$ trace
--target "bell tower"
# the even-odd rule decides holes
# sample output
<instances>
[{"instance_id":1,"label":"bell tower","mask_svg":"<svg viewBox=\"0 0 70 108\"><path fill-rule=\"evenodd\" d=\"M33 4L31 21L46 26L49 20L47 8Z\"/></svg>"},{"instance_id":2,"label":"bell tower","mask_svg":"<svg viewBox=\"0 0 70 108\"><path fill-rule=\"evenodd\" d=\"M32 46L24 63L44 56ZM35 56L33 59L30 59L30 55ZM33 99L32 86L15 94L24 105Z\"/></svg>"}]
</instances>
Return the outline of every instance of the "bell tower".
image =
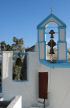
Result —
<instances>
[{"instance_id":1,"label":"bell tower","mask_svg":"<svg viewBox=\"0 0 70 108\"><path fill-rule=\"evenodd\" d=\"M57 61L55 62L66 63L67 61L67 49L66 34L66 24L63 22L52 13L48 16L48 17L41 22L37 27L38 31L38 39L39 53L39 59L42 60L46 60L47 62L46 53L46 38L45 40L46 34L45 33L46 25L50 23L56 23L58 26L58 33L57 48Z\"/></svg>"}]
</instances>

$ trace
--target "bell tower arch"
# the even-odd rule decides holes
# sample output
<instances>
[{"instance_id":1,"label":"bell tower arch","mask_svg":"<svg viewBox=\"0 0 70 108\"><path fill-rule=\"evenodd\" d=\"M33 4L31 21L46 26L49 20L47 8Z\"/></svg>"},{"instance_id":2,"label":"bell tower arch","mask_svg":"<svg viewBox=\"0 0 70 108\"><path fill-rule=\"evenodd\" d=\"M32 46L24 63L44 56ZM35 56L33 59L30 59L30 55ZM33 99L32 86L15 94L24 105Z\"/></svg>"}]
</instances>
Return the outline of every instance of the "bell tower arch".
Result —
<instances>
[{"instance_id":1,"label":"bell tower arch","mask_svg":"<svg viewBox=\"0 0 70 108\"><path fill-rule=\"evenodd\" d=\"M46 34L45 33L46 25L50 23L56 23L58 26L58 33L57 48L57 62L63 62L61 63L66 62L67 62L67 49L66 34L66 24L63 22L52 13L50 15L37 26L38 32L38 39L39 53L39 59L42 60L47 60L46 55L46 38L45 40Z\"/></svg>"}]
</instances>

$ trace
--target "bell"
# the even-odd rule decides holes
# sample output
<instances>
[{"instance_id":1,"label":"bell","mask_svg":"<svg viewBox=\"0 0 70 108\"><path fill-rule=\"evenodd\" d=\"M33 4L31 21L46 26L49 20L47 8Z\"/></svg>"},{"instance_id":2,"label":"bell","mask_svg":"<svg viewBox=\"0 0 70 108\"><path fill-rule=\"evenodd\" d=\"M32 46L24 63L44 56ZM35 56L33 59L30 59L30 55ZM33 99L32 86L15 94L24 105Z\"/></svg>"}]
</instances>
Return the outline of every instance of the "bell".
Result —
<instances>
[{"instance_id":1,"label":"bell","mask_svg":"<svg viewBox=\"0 0 70 108\"><path fill-rule=\"evenodd\" d=\"M50 54L55 54L54 51L53 47L52 49L51 47L49 55Z\"/></svg>"},{"instance_id":2,"label":"bell","mask_svg":"<svg viewBox=\"0 0 70 108\"><path fill-rule=\"evenodd\" d=\"M54 30L50 30L49 34L55 34Z\"/></svg>"},{"instance_id":3,"label":"bell","mask_svg":"<svg viewBox=\"0 0 70 108\"><path fill-rule=\"evenodd\" d=\"M50 40L48 43L48 46L52 47L56 46L56 42L54 40Z\"/></svg>"},{"instance_id":4,"label":"bell","mask_svg":"<svg viewBox=\"0 0 70 108\"><path fill-rule=\"evenodd\" d=\"M54 30L52 30L48 33L51 34L50 38L54 38L53 34L55 34Z\"/></svg>"},{"instance_id":5,"label":"bell","mask_svg":"<svg viewBox=\"0 0 70 108\"><path fill-rule=\"evenodd\" d=\"M16 61L16 65L18 66L22 66L22 63L21 58L18 57Z\"/></svg>"},{"instance_id":6,"label":"bell","mask_svg":"<svg viewBox=\"0 0 70 108\"><path fill-rule=\"evenodd\" d=\"M50 36L51 40L48 42L48 46L50 46L50 53L48 54L55 54L54 51L53 47L56 46L56 43L52 38L54 38L53 34L55 34L54 30L50 30L49 34L51 34L51 37Z\"/></svg>"}]
</instances>

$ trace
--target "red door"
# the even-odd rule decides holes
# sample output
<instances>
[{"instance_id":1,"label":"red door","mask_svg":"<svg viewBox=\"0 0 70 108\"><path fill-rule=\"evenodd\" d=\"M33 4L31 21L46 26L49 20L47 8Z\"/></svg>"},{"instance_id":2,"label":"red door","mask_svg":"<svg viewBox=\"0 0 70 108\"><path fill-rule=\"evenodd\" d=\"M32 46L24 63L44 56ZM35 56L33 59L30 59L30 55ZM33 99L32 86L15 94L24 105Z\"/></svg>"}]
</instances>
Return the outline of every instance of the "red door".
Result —
<instances>
[{"instance_id":1,"label":"red door","mask_svg":"<svg viewBox=\"0 0 70 108\"><path fill-rule=\"evenodd\" d=\"M48 72L39 72L39 98L47 99L48 97Z\"/></svg>"}]
</instances>

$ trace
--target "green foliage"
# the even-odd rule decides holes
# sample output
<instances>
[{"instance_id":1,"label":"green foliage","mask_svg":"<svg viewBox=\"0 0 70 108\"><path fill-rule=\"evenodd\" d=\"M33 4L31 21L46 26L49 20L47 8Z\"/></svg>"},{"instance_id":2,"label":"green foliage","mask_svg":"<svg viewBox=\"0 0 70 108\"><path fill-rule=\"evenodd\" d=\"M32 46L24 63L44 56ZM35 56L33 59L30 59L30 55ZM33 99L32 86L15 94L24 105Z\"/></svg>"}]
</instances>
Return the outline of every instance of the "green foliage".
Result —
<instances>
[{"instance_id":1,"label":"green foliage","mask_svg":"<svg viewBox=\"0 0 70 108\"><path fill-rule=\"evenodd\" d=\"M14 63L13 64L13 80L20 80L20 76L22 65L21 66L19 65L20 66L16 65L16 61L18 57L18 56L14 56L13 59ZM19 56L20 60L21 58L21 62L23 60L22 56Z\"/></svg>"},{"instance_id":2,"label":"green foliage","mask_svg":"<svg viewBox=\"0 0 70 108\"><path fill-rule=\"evenodd\" d=\"M6 50L6 45L5 41L2 41L1 44L1 49L2 51Z\"/></svg>"},{"instance_id":3,"label":"green foliage","mask_svg":"<svg viewBox=\"0 0 70 108\"><path fill-rule=\"evenodd\" d=\"M13 37L13 42L15 43L11 46L13 46L13 50L17 50L18 51L23 52L23 46L24 42L22 38L19 39L15 37Z\"/></svg>"},{"instance_id":4,"label":"green foliage","mask_svg":"<svg viewBox=\"0 0 70 108\"><path fill-rule=\"evenodd\" d=\"M20 67L19 67L15 65L13 67L13 79L15 80L19 80L20 78Z\"/></svg>"},{"instance_id":5,"label":"green foliage","mask_svg":"<svg viewBox=\"0 0 70 108\"><path fill-rule=\"evenodd\" d=\"M12 45L11 47L8 43L8 45L6 45L6 51L12 51Z\"/></svg>"},{"instance_id":6,"label":"green foliage","mask_svg":"<svg viewBox=\"0 0 70 108\"><path fill-rule=\"evenodd\" d=\"M16 42L16 44L18 40L14 35L13 40L13 42Z\"/></svg>"},{"instance_id":7,"label":"green foliage","mask_svg":"<svg viewBox=\"0 0 70 108\"><path fill-rule=\"evenodd\" d=\"M1 42L1 50L4 51L13 51L24 52L23 43L24 45L24 41L21 37L20 39L16 38L16 36L14 36L13 39L13 44L12 45L8 44L4 41Z\"/></svg>"}]
</instances>

